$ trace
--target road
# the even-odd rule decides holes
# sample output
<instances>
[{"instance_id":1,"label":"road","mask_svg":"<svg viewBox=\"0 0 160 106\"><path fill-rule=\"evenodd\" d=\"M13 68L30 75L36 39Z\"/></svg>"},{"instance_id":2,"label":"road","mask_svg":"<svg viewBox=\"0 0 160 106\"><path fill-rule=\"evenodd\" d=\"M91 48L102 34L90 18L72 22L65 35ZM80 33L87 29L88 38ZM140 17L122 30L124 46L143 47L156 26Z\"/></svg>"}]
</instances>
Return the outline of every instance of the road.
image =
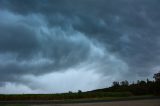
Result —
<instances>
[{"instance_id":1,"label":"road","mask_svg":"<svg viewBox=\"0 0 160 106\"><path fill-rule=\"evenodd\" d=\"M66 104L48 104L44 105L46 104L40 105L29 105L32 106L160 106L160 99L149 99L145 100L138 100L124 101L119 101L105 102L90 103L80 103Z\"/></svg>"},{"instance_id":2,"label":"road","mask_svg":"<svg viewBox=\"0 0 160 106\"><path fill-rule=\"evenodd\" d=\"M81 101L83 100L77 101L49 101L44 100L40 101L0 101L0 106L16 106L18 105L16 104L21 104L17 106L159 106L160 106L160 99L159 97L157 98L151 98L135 99L130 99L126 100L128 99L122 100L93 100Z\"/></svg>"}]
</instances>

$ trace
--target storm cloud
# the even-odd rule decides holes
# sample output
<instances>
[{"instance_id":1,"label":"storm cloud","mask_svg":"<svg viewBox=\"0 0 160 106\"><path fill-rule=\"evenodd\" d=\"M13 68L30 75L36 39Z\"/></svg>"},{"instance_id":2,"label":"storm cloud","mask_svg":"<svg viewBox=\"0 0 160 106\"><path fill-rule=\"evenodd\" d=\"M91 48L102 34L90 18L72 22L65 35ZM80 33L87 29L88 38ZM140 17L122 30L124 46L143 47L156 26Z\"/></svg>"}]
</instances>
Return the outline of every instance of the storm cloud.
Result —
<instances>
[{"instance_id":1,"label":"storm cloud","mask_svg":"<svg viewBox=\"0 0 160 106\"><path fill-rule=\"evenodd\" d=\"M106 0L57 0L0 0L0 93L40 93L61 92L65 92L71 90L75 91L79 89L86 90L90 90L111 85L111 82L115 80L125 80L134 81L138 79L151 78L154 73L159 70L160 55L160 42L159 44L160 36L160 13L159 0ZM19 87L19 91L15 90ZM68 83L68 86L63 84ZM12 90L8 88L13 88Z\"/></svg>"}]
</instances>

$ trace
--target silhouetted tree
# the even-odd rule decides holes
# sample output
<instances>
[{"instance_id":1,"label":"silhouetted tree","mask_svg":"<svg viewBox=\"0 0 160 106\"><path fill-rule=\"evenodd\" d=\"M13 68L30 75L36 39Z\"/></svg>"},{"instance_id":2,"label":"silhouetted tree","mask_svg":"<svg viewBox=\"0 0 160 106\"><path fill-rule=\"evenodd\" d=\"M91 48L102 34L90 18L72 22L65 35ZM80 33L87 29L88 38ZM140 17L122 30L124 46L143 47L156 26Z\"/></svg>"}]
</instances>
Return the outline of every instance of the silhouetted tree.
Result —
<instances>
[{"instance_id":1,"label":"silhouetted tree","mask_svg":"<svg viewBox=\"0 0 160 106\"><path fill-rule=\"evenodd\" d=\"M130 83L126 80L119 83L121 84L119 85L124 86L128 86L129 84Z\"/></svg>"},{"instance_id":2,"label":"silhouetted tree","mask_svg":"<svg viewBox=\"0 0 160 106\"><path fill-rule=\"evenodd\" d=\"M78 90L78 94L82 93L82 91L80 90Z\"/></svg>"},{"instance_id":3,"label":"silhouetted tree","mask_svg":"<svg viewBox=\"0 0 160 106\"><path fill-rule=\"evenodd\" d=\"M72 91L67 92L70 94L72 94Z\"/></svg>"},{"instance_id":4,"label":"silhouetted tree","mask_svg":"<svg viewBox=\"0 0 160 106\"><path fill-rule=\"evenodd\" d=\"M115 81L113 83L113 87L119 87L120 86L119 82Z\"/></svg>"},{"instance_id":5,"label":"silhouetted tree","mask_svg":"<svg viewBox=\"0 0 160 106\"><path fill-rule=\"evenodd\" d=\"M155 81L160 81L160 72L159 72L155 74L154 73L153 79L154 77Z\"/></svg>"}]
</instances>

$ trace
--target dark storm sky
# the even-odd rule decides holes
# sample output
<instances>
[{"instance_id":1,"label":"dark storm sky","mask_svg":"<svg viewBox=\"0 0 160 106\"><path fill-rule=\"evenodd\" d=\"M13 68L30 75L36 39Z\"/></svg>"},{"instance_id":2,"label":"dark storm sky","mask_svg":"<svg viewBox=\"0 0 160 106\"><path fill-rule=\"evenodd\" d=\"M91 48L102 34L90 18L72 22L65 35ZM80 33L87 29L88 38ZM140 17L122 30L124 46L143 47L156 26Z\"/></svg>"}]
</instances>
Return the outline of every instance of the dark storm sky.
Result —
<instances>
[{"instance_id":1,"label":"dark storm sky","mask_svg":"<svg viewBox=\"0 0 160 106\"><path fill-rule=\"evenodd\" d=\"M0 93L40 93L61 92L65 92L70 90L75 91L79 89L84 90L89 90L104 87L111 85L111 82L117 80L126 80L133 81L140 79L152 78L152 75L160 69L160 1L158 0L0 0Z\"/></svg>"}]
</instances>

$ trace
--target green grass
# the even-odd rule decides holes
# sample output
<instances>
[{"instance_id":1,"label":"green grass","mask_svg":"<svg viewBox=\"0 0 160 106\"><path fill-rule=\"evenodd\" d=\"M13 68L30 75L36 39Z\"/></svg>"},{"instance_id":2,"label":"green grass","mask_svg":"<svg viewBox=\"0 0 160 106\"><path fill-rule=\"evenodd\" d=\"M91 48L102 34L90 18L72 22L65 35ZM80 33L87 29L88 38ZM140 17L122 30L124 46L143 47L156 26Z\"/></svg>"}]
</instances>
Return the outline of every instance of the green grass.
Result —
<instances>
[{"instance_id":1,"label":"green grass","mask_svg":"<svg viewBox=\"0 0 160 106\"><path fill-rule=\"evenodd\" d=\"M72 99L78 99L93 98L97 98L112 97L126 97L133 96L132 93L128 92L86 92L84 93L70 93L54 94L31 94L15 95L0 95L0 100L4 101L7 100L57 100Z\"/></svg>"},{"instance_id":2,"label":"green grass","mask_svg":"<svg viewBox=\"0 0 160 106\"><path fill-rule=\"evenodd\" d=\"M75 99L68 99L60 100L56 100L55 103L81 103L89 101L94 101L92 102L99 100L106 100L110 101L123 100L136 100L147 99L151 99L157 96L149 95L144 95L142 96L136 96L122 97L110 97L96 98L89 98ZM32 105L22 104L8 104L4 105L0 105L1 106L30 106Z\"/></svg>"}]
</instances>

